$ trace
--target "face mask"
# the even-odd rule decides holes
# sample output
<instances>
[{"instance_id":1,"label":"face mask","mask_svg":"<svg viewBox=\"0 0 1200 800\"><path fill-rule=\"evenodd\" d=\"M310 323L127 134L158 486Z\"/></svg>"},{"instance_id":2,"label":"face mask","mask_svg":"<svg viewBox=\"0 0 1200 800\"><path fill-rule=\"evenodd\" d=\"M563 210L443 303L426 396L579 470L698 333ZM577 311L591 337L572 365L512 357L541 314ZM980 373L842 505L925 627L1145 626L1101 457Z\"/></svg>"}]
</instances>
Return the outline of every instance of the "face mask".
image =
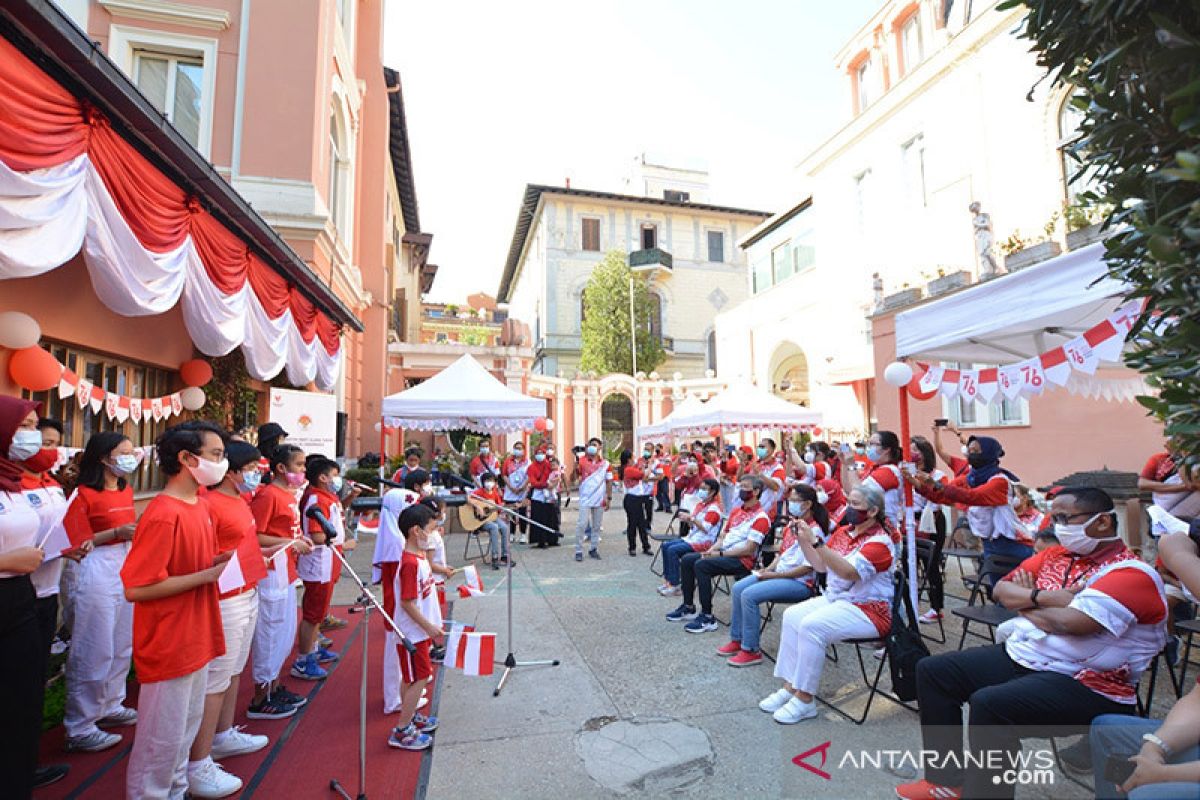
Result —
<instances>
[{"instance_id":1,"label":"face mask","mask_svg":"<svg viewBox=\"0 0 1200 800\"><path fill-rule=\"evenodd\" d=\"M261 482L262 476L257 470L252 472L242 472L237 482L240 489L245 492L254 492L259 486Z\"/></svg>"},{"instance_id":2,"label":"face mask","mask_svg":"<svg viewBox=\"0 0 1200 800\"><path fill-rule=\"evenodd\" d=\"M854 452L860 455L865 455L866 451L866 449L862 447L856 447Z\"/></svg>"},{"instance_id":3,"label":"face mask","mask_svg":"<svg viewBox=\"0 0 1200 800\"><path fill-rule=\"evenodd\" d=\"M806 463L811 464L815 462L815 453L812 451L806 451L803 458Z\"/></svg>"},{"instance_id":4,"label":"face mask","mask_svg":"<svg viewBox=\"0 0 1200 800\"><path fill-rule=\"evenodd\" d=\"M791 517L799 517L803 515L805 508L805 504L801 501L788 501L788 512Z\"/></svg>"},{"instance_id":5,"label":"face mask","mask_svg":"<svg viewBox=\"0 0 1200 800\"><path fill-rule=\"evenodd\" d=\"M962 445L960 448L961 452L964 456L969 454L968 447L967 445Z\"/></svg>"},{"instance_id":6,"label":"face mask","mask_svg":"<svg viewBox=\"0 0 1200 800\"><path fill-rule=\"evenodd\" d=\"M553 457L554 453L555 452L551 449L546 451L546 456L549 457Z\"/></svg>"},{"instance_id":7,"label":"face mask","mask_svg":"<svg viewBox=\"0 0 1200 800\"><path fill-rule=\"evenodd\" d=\"M36 430L18 430L14 433L7 456L14 461L24 461L36 455L42 448L42 434Z\"/></svg>"},{"instance_id":8,"label":"face mask","mask_svg":"<svg viewBox=\"0 0 1200 800\"><path fill-rule=\"evenodd\" d=\"M302 472L287 472L285 475L285 479L288 486L292 488L298 488L304 485L306 481L305 474Z\"/></svg>"},{"instance_id":9,"label":"face mask","mask_svg":"<svg viewBox=\"0 0 1200 800\"><path fill-rule=\"evenodd\" d=\"M58 450L55 448L43 448L30 458L26 459L22 462L22 466L29 471L36 473L42 473L52 468L58 460Z\"/></svg>"},{"instance_id":10,"label":"face mask","mask_svg":"<svg viewBox=\"0 0 1200 800\"><path fill-rule=\"evenodd\" d=\"M341 492L344 482L342 476L335 476L331 478L330 486L331 491L336 494Z\"/></svg>"},{"instance_id":11,"label":"face mask","mask_svg":"<svg viewBox=\"0 0 1200 800\"><path fill-rule=\"evenodd\" d=\"M215 462L199 456L196 466L185 465L196 482L202 486L211 486L220 482L228 472L228 461L225 459Z\"/></svg>"},{"instance_id":12,"label":"face mask","mask_svg":"<svg viewBox=\"0 0 1200 800\"><path fill-rule=\"evenodd\" d=\"M419 493L424 496L428 496L433 495L434 489L432 484L423 485Z\"/></svg>"},{"instance_id":13,"label":"face mask","mask_svg":"<svg viewBox=\"0 0 1200 800\"><path fill-rule=\"evenodd\" d=\"M741 489L739 492L739 497L743 503L749 502L754 496L753 490L745 489Z\"/></svg>"},{"instance_id":14,"label":"face mask","mask_svg":"<svg viewBox=\"0 0 1200 800\"><path fill-rule=\"evenodd\" d=\"M824 505L828 502L829 498L828 494L823 490L818 489L817 494L817 502L822 505Z\"/></svg>"},{"instance_id":15,"label":"face mask","mask_svg":"<svg viewBox=\"0 0 1200 800\"><path fill-rule=\"evenodd\" d=\"M597 450L595 446L589 445L586 449L587 455L592 456L596 454Z\"/></svg>"},{"instance_id":16,"label":"face mask","mask_svg":"<svg viewBox=\"0 0 1200 800\"><path fill-rule=\"evenodd\" d=\"M491 481L487 481L483 483L484 488L488 490L495 488L495 483Z\"/></svg>"},{"instance_id":17,"label":"face mask","mask_svg":"<svg viewBox=\"0 0 1200 800\"><path fill-rule=\"evenodd\" d=\"M981 453L969 453L967 457L968 462L971 467L977 469L978 469L988 464L988 459Z\"/></svg>"},{"instance_id":18,"label":"face mask","mask_svg":"<svg viewBox=\"0 0 1200 800\"><path fill-rule=\"evenodd\" d=\"M882 455L881 448L871 445L866 448L866 455L869 460L873 462L880 462Z\"/></svg>"},{"instance_id":19,"label":"face mask","mask_svg":"<svg viewBox=\"0 0 1200 800\"><path fill-rule=\"evenodd\" d=\"M523 458L525 454L523 449L516 449L512 452L515 458L519 459Z\"/></svg>"},{"instance_id":20,"label":"face mask","mask_svg":"<svg viewBox=\"0 0 1200 800\"><path fill-rule=\"evenodd\" d=\"M1056 538L1062 546L1073 553L1080 555L1088 555L1095 551L1101 544L1119 539L1116 535L1100 539L1088 536L1086 532L1087 527L1106 512L1101 512L1094 515L1085 522L1077 525L1070 525L1056 524L1054 529Z\"/></svg>"},{"instance_id":21,"label":"face mask","mask_svg":"<svg viewBox=\"0 0 1200 800\"><path fill-rule=\"evenodd\" d=\"M122 454L114 457L114 463L110 466L110 470L115 474L119 476L123 476L131 474L138 468L138 461L135 455L129 454Z\"/></svg>"},{"instance_id":22,"label":"face mask","mask_svg":"<svg viewBox=\"0 0 1200 800\"><path fill-rule=\"evenodd\" d=\"M758 458L762 459L767 457L767 448L759 446L761 447L756 448L756 451Z\"/></svg>"},{"instance_id":23,"label":"face mask","mask_svg":"<svg viewBox=\"0 0 1200 800\"><path fill-rule=\"evenodd\" d=\"M488 447L481 447L479 450L480 455L487 456L490 452L490 448Z\"/></svg>"},{"instance_id":24,"label":"face mask","mask_svg":"<svg viewBox=\"0 0 1200 800\"><path fill-rule=\"evenodd\" d=\"M868 512L864 510L851 507L847 507L843 516L843 522L848 525L853 527L859 525L868 519Z\"/></svg>"},{"instance_id":25,"label":"face mask","mask_svg":"<svg viewBox=\"0 0 1200 800\"><path fill-rule=\"evenodd\" d=\"M708 491L704 489L700 489L697 493L698 498L702 501L708 500L709 495Z\"/></svg>"},{"instance_id":26,"label":"face mask","mask_svg":"<svg viewBox=\"0 0 1200 800\"><path fill-rule=\"evenodd\" d=\"M446 523L446 518L447 517L443 516L438 519L437 524L440 527L444 527Z\"/></svg>"},{"instance_id":27,"label":"face mask","mask_svg":"<svg viewBox=\"0 0 1200 800\"><path fill-rule=\"evenodd\" d=\"M642 456L643 458L647 459L651 458L652 454L650 451L643 451Z\"/></svg>"},{"instance_id":28,"label":"face mask","mask_svg":"<svg viewBox=\"0 0 1200 800\"><path fill-rule=\"evenodd\" d=\"M534 457L535 461L540 462L545 461L546 457L546 453L537 453Z\"/></svg>"}]
</instances>

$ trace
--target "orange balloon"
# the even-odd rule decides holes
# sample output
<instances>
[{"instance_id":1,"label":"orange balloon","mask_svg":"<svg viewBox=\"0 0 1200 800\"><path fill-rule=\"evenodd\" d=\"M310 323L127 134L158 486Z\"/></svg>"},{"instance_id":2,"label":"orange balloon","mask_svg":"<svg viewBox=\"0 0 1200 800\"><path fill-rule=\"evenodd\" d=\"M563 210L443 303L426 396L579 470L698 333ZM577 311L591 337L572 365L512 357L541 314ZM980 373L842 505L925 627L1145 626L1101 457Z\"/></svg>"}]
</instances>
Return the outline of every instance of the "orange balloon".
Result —
<instances>
[{"instance_id":1,"label":"orange balloon","mask_svg":"<svg viewBox=\"0 0 1200 800\"><path fill-rule=\"evenodd\" d=\"M721 435L721 428L717 426L713 426L708 430L708 434L713 437L717 437Z\"/></svg>"},{"instance_id":2,"label":"orange balloon","mask_svg":"<svg viewBox=\"0 0 1200 800\"><path fill-rule=\"evenodd\" d=\"M543 432L546 430L546 418L537 418L534 423L534 427L536 431Z\"/></svg>"},{"instance_id":3,"label":"orange balloon","mask_svg":"<svg viewBox=\"0 0 1200 800\"><path fill-rule=\"evenodd\" d=\"M57 386L62 373L62 365L48 352L37 345L13 352L9 361L9 373L13 381L20 386L30 391L45 391Z\"/></svg>"},{"instance_id":4,"label":"orange balloon","mask_svg":"<svg viewBox=\"0 0 1200 800\"><path fill-rule=\"evenodd\" d=\"M213 379L213 370L210 364L202 359L192 359L180 365L179 371L184 384L188 386L200 387L205 385Z\"/></svg>"}]
</instances>

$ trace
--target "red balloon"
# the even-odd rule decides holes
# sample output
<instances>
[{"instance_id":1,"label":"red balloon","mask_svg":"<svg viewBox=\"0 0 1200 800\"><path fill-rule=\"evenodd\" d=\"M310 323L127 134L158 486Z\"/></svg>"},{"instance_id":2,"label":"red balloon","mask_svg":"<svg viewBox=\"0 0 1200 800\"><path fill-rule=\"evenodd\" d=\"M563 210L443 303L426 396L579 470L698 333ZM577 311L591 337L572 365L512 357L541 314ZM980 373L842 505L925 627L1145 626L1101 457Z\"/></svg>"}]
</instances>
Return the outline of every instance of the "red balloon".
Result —
<instances>
[{"instance_id":1,"label":"red balloon","mask_svg":"<svg viewBox=\"0 0 1200 800\"><path fill-rule=\"evenodd\" d=\"M813 427L812 432L813 436L817 436L817 437L821 436L823 432L822 428L818 427Z\"/></svg>"},{"instance_id":2,"label":"red balloon","mask_svg":"<svg viewBox=\"0 0 1200 800\"><path fill-rule=\"evenodd\" d=\"M13 381L20 386L30 391L44 391L57 387L63 369L57 360L47 351L38 346L34 346L12 352L9 362L9 373Z\"/></svg>"},{"instance_id":3,"label":"red balloon","mask_svg":"<svg viewBox=\"0 0 1200 800\"><path fill-rule=\"evenodd\" d=\"M543 432L546 430L546 420L543 416L543 418L537 418L534 423L534 427L536 431Z\"/></svg>"},{"instance_id":4,"label":"red balloon","mask_svg":"<svg viewBox=\"0 0 1200 800\"><path fill-rule=\"evenodd\" d=\"M919 401L923 401L930 400L938 394L938 388L936 387L928 392L922 392L920 384L926 370L919 367L914 372L913 378L906 387L908 392L911 397Z\"/></svg>"},{"instance_id":5,"label":"red balloon","mask_svg":"<svg viewBox=\"0 0 1200 800\"><path fill-rule=\"evenodd\" d=\"M192 359L180 365L179 371L184 384L188 386L200 387L209 383L213 377L213 370L211 365L203 359Z\"/></svg>"},{"instance_id":6,"label":"red balloon","mask_svg":"<svg viewBox=\"0 0 1200 800\"><path fill-rule=\"evenodd\" d=\"M722 429L718 426L712 426L708 431L708 435L714 437L718 437L722 434Z\"/></svg>"}]
</instances>

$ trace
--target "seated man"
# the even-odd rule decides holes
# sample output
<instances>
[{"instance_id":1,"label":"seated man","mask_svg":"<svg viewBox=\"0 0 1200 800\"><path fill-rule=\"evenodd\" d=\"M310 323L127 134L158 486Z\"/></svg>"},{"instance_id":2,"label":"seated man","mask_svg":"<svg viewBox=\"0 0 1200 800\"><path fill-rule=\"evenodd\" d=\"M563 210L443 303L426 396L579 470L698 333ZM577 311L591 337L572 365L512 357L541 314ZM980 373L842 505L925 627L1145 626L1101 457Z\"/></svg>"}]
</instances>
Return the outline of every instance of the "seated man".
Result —
<instances>
[{"instance_id":1,"label":"seated man","mask_svg":"<svg viewBox=\"0 0 1200 800\"><path fill-rule=\"evenodd\" d=\"M467 496L467 500L479 518L483 518L497 511L499 506L503 506L503 497L497 486L495 473L485 472L479 475L481 486L471 491ZM509 548L508 525L501 511L499 517L482 525L480 530L488 533L490 542L488 554L492 568L496 570L509 560Z\"/></svg>"},{"instance_id":2,"label":"seated man","mask_svg":"<svg viewBox=\"0 0 1200 800\"><path fill-rule=\"evenodd\" d=\"M1200 798L1200 676L1190 692L1177 702L1163 721L1120 715L1104 715L1093 720L1090 737L1096 796L1100 800L1108 800L1126 795L1132 800L1161 800L1181 798ZM1175 533L1164 536L1158 549L1165 568L1178 578L1184 595L1193 603L1200 594L1200 522L1193 521L1190 534ZM1107 776L1107 763L1114 758L1130 757L1130 775L1117 787Z\"/></svg>"},{"instance_id":3,"label":"seated man","mask_svg":"<svg viewBox=\"0 0 1200 800\"><path fill-rule=\"evenodd\" d=\"M679 510L679 520L690 524L690 528L679 538L666 541L661 546L664 584L657 588L662 596L680 595L680 561L684 555L706 551L716 539L720 531L723 517L723 511L719 496L719 485L715 479L705 479L697 494L699 503L690 511Z\"/></svg>"},{"instance_id":4,"label":"seated man","mask_svg":"<svg viewBox=\"0 0 1200 800\"><path fill-rule=\"evenodd\" d=\"M757 476L746 476L740 483L739 495L742 505L731 513L725 531L707 550L683 555L680 566L683 602L676 610L666 615L668 621L692 620L685 628L688 632L699 633L716 630L718 624L712 614L712 579L718 575L733 575L739 578L748 575L755 562L757 551L770 530L770 521L760 502L766 483ZM700 589L701 612L698 616L693 602L697 581Z\"/></svg>"},{"instance_id":5,"label":"seated man","mask_svg":"<svg viewBox=\"0 0 1200 800\"><path fill-rule=\"evenodd\" d=\"M1104 491L1092 488L1067 488L1055 497L1050 511L1060 543L1030 557L995 586L994 600L1021 615L1004 643L928 657L918 664L917 681L924 750L940 754L926 770L926 779L896 788L900 798L1013 797L1014 785L1005 782L1002 772L1019 757L1021 735L1071 734L1105 714L1135 714L1136 688L1142 673L1164 645L1166 605L1162 582L1153 569L1138 559L1119 538L1113 501ZM997 770L985 769L988 760L962 758L962 704L969 703L968 741L972 753L994 760Z\"/></svg>"}]
</instances>

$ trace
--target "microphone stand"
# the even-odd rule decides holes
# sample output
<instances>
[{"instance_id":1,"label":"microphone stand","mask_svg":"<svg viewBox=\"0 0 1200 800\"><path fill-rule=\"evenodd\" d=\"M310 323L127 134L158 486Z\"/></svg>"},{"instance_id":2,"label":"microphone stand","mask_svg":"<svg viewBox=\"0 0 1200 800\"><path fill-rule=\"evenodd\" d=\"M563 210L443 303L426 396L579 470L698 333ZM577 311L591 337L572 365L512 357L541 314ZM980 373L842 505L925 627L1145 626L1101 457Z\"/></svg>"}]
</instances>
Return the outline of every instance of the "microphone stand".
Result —
<instances>
[{"instance_id":1,"label":"microphone stand","mask_svg":"<svg viewBox=\"0 0 1200 800\"><path fill-rule=\"evenodd\" d=\"M370 615L373 608L379 612L387 625L400 639L400 643L411 653L415 651L415 646L399 629L392 617L387 613L341 552L334 545L325 545L341 563L344 571L350 575L359 588L360 594L354 606L362 608L363 616L359 624L362 629L362 665L360 681L359 714L359 757L358 792L353 799L337 778L330 779L329 788L346 800L366 800L366 729ZM337 532L323 514L313 507L307 514L310 518L317 520L329 540L336 538Z\"/></svg>"},{"instance_id":2,"label":"microphone stand","mask_svg":"<svg viewBox=\"0 0 1200 800\"><path fill-rule=\"evenodd\" d=\"M512 564L513 560L511 553L506 560L507 594L507 637L508 651L503 662L504 670L493 693L493 697L499 696L513 670L518 667L537 666L560 666L560 659L544 660L518 661L515 656L513 642ZM480 497L473 497L475 501L483 503L513 517L526 520L530 524L552 533L558 533L549 527L533 520L505 506ZM447 474L445 477L450 477L474 489L474 485L457 476Z\"/></svg>"}]
</instances>

